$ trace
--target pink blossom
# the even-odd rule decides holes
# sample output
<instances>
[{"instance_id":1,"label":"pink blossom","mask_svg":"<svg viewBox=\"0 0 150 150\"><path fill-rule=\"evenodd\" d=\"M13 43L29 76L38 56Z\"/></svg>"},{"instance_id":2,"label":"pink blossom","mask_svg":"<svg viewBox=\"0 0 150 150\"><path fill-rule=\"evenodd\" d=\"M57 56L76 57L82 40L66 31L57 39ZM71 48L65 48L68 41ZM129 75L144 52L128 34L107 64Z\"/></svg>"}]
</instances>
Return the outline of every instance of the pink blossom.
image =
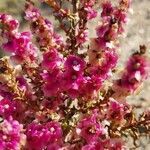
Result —
<instances>
[{"instance_id":1,"label":"pink blossom","mask_svg":"<svg viewBox=\"0 0 150 150\"><path fill-rule=\"evenodd\" d=\"M102 2L101 23L96 30L97 36L91 39L91 43L84 44L88 39L88 21L96 17L98 12L95 9L96 4L100 0L74 0L76 1L67 0L66 4L71 3L72 9L67 9L65 3L60 3L56 0L49 0L41 1L48 4L52 9L53 14L60 23L60 27L66 34L65 39L55 32L55 26L47 18L43 17L39 9L35 7L34 2L27 0L25 7L25 19L29 21L31 32L19 32L19 22L11 16L0 13L0 44L1 48L11 53L11 57L5 57L0 60L0 150L18 150L22 149L31 150L103 150L125 150L124 144L121 138L125 133L133 134L129 132L132 127L143 124L147 124L149 113L145 113L138 119L132 116L133 112L130 106L125 101L125 96L134 92L149 75L150 64L145 55L145 46L140 46L140 51L131 56L124 70L120 79L116 81L114 85L111 84L116 76L108 80L113 74L118 60L117 50L119 46L119 36L124 32L124 25L127 21L127 10L130 4L130 0L119 0L119 6L114 6L107 0ZM33 43L32 41L36 42L37 48ZM137 131L135 127L135 135Z\"/></svg>"},{"instance_id":2,"label":"pink blossom","mask_svg":"<svg viewBox=\"0 0 150 150\"><path fill-rule=\"evenodd\" d=\"M83 9L85 9L87 13L87 19L90 20L96 17L97 16L97 12L93 9L92 10L91 6L87 6Z\"/></svg>"},{"instance_id":3,"label":"pink blossom","mask_svg":"<svg viewBox=\"0 0 150 150\"><path fill-rule=\"evenodd\" d=\"M149 65L148 67L149 63L145 57L145 56L140 55L136 55L136 54L132 56L127 63L127 68L126 66L127 71L131 73L137 71L139 71L144 78L146 78L148 74L147 73L148 69L149 71Z\"/></svg>"},{"instance_id":4,"label":"pink blossom","mask_svg":"<svg viewBox=\"0 0 150 150\"><path fill-rule=\"evenodd\" d=\"M64 102L62 96L61 95L57 95L57 97L51 97L48 99L44 99L42 102L42 106L46 109L48 109L52 111L56 111L59 106Z\"/></svg>"},{"instance_id":5,"label":"pink blossom","mask_svg":"<svg viewBox=\"0 0 150 150\"><path fill-rule=\"evenodd\" d=\"M28 125L26 134L27 136L27 148L30 150L34 149L39 150L44 149L42 148L47 148L51 149L53 144L53 148L54 146L55 145L60 144L60 140L62 136L62 133L61 128L58 122L49 122L45 124L40 124L32 123Z\"/></svg>"},{"instance_id":6,"label":"pink blossom","mask_svg":"<svg viewBox=\"0 0 150 150\"><path fill-rule=\"evenodd\" d=\"M65 72L62 77L62 90L68 91L70 94L68 94L72 97L77 97L79 94L79 90L81 89L79 89L81 82L82 84L83 77L82 72L72 71L68 71L70 72Z\"/></svg>"},{"instance_id":7,"label":"pink blossom","mask_svg":"<svg viewBox=\"0 0 150 150\"><path fill-rule=\"evenodd\" d=\"M47 52L43 54L43 60L41 64L43 68L48 70L53 71L53 69L55 69L59 67L60 67L60 66L62 63L62 59L59 55L59 54L56 49L52 49Z\"/></svg>"},{"instance_id":8,"label":"pink blossom","mask_svg":"<svg viewBox=\"0 0 150 150\"><path fill-rule=\"evenodd\" d=\"M100 89L100 88L102 85L103 79L99 76L98 76L95 74L94 74L90 77L84 78L86 79L85 84L85 88L83 83L83 91L85 91L84 94L86 93L89 94L93 94L93 92L95 92Z\"/></svg>"},{"instance_id":9,"label":"pink blossom","mask_svg":"<svg viewBox=\"0 0 150 150\"><path fill-rule=\"evenodd\" d=\"M7 86L2 84L1 82L0 85L0 93L1 97L3 97L5 99L12 100L14 96L13 93L10 92L8 87Z\"/></svg>"},{"instance_id":10,"label":"pink blossom","mask_svg":"<svg viewBox=\"0 0 150 150\"><path fill-rule=\"evenodd\" d=\"M3 48L8 51L11 52L13 52L16 48L16 41L14 40L10 41L6 42L8 43L3 44Z\"/></svg>"},{"instance_id":11,"label":"pink blossom","mask_svg":"<svg viewBox=\"0 0 150 150\"><path fill-rule=\"evenodd\" d=\"M113 99L110 99L110 102L109 107L107 113L107 117L110 121L111 120L115 122L122 123L122 122L124 119L125 114L127 113L126 106L125 104L122 104L118 102Z\"/></svg>"},{"instance_id":12,"label":"pink blossom","mask_svg":"<svg viewBox=\"0 0 150 150\"><path fill-rule=\"evenodd\" d=\"M139 86L139 82L140 83L142 78L141 77L140 73L139 72L137 76L136 73L131 73L133 74L125 74L123 75L121 80L118 80L118 85L123 88L130 92L132 92L136 90Z\"/></svg>"},{"instance_id":13,"label":"pink blossom","mask_svg":"<svg viewBox=\"0 0 150 150\"><path fill-rule=\"evenodd\" d=\"M19 150L25 145L26 137L24 133L23 135L23 125L18 122L19 121L14 120L10 117L8 120L4 119L0 124L1 131L0 132L0 147L2 150L7 149Z\"/></svg>"},{"instance_id":14,"label":"pink blossom","mask_svg":"<svg viewBox=\"0 0 150 150\"><path fill-rule=\"evenodd\" d=\"M40 14L39 10L32 5L26 5L27 9L26 7L25 16L26 14L25 18L28 20L36 21L38 18L38 16L39 18L41 14Z\"/></svg>"},{"instance_id":15,"label":"pink blossom","mask_svg":"<svg viewBox=\"0 0 150 150\"><path fill-rule=\"evenodd\" d=\"M57 122L48 122L45 127L48 129L49 135L50 136L49 141L50 143L60 140L62 137L62 130L60 124Z\"/></svg>"},{"instance_id":16,"label":"pink blossom","mask_svg":"<svg viewBox=\"0 0 150 150\"><path fill-rule=\"evenodd\" d=\"M114 15L115 19L120 23L126 23L127 21L127 16L126 12L125 12L121 10L115 10Z\"/></svg>"},{"instance_id":17,"label":"pink blossom","mask_svg":"<svg viewBox=\"0 0 150 150\"><path fill-rule=\"evenodd\" d=\"M101 124L97 122L95 117L96 117L94 114L93 116L87 117L81 120L78 125L76 130L77 134L78 134L83 138L85 139L87 143L89 143L95 141L102 135L106 132L105 131Z\"/></svg>"},{"instance_id":18,"label":"pink blossom","mask_svg":"<svg viewBox=\"0 0 150 150\"><path fill-rule=\"evenodd\" d=\"M50 48L55 47L57 47L55 46L60 47L60 45L65 45L63 44L63 40L62 36L61 36L54 32L54 28L51 22L47 19L43 17L39 11L33 4L29 2L29 3L26 4L26 11L25 9L26 14L26 18L29 22L30 20L31 26L31 30L36 39L37 43L38 43L39 47L45 47ZM31 12L31 17L30 15Z\"/></svg>"},{"instance_id":19,"label":"pink blossom","mask_svg":"<svg viewBox=\"0 0 150 150\"><path fill-rule=\"evenodd\" d=\"M19 101L11 100L7 99L4 99L0 100L0 114L3 118L7 119L11 116L18 121L20 121L24 119L24 112L22 111L25 111L24 105Z\"/></svg>"},{"instance_id":20,"label":"pink blossom","mask_svg":"<svg viewBox=\"0 0 150 150\"><path fill-rule=\"evenodd\" d=\"M85 87L84 87L84 83L83 86L84 88L82 89L85 91L87 90L88 92L83 92L86 93L93 93L95 91L99 90L102 85L103 82L111 75L110 72L116 65L118 58L118 57L114 49L110 49L106 48L108 49L103 52L104 57L103 55L104 59L103 57L104 60L102 60L101 65L95 65L91 67L90 66L89 73L90 75L86 82Z\"/></svg>"},{"instance_id":21,"label":"pink blossom","mask_svg":"<svg viewBox=\"0 0 150 150\"><path fill-rule=\"evenodd\" d=\"M106 17L111 16L114 10L113 6L112 6L111 2L108 1L102 4L102 11L101 15L102 17Z\"/></svg>"},{"instance_id":22,"label":"pink blossom","mask_svg":"<svg viewBox=\"0 0 150 150\"><path fill-rule=\"evenodd\" d=\"M80 57L72 55L70 55L66 58L68 59L66 60L64 65L66 70L69 71L82 72L84 70L85 66L85 61L80 58Z\"/></svg>"},{"instance_id":23,"label":"pink blossom","mask_svg":"<svg viewBox=\"0 0 150 150\"><path fill-rule=\"evenodd\" d=\"M115 67L117 63L118 57L117 52L116 54L115 50L107 50L109 51L105 51L105 59L102 65L102 66L107 68L109 71L109 69L113 69Z\"/></svg>"},{"instance_id":24,"label":"pink blossom","mask_svg":"<svg viewBox=\"0 0 150 150\"><path fill-rule=\"evenodd\" d=\"M47 97L51 96L55 96L58 92L60 88L61 73L60 72L57 68L56 70L54 70L50 73L43 73L42 75L44 83L42 88L45 96Z\"/></svg>"},{"instance_id":25,"label":"pink blossom","mask_svg":"<svg viewBox=\"0 0 150 150\"><path fill-rule=\"evenodd\" d=\"M107 24L105 25L99 26L96 30L97 36L101 38L103 38L107 32L108 32L110 27L109 28L109 24Z\"/></svg>"},{"instance_id":26,"label":"pink blossom","mask_svg":"<svg viewBox=\"0 0 150 150\"><path fill-rule=\"evenodd\" d=\"M4 99L3 98L0 102L0 115L4 117L5 118L9 118L12 114L13 116L13 114L17 108L16 107L14 102L10 100Z\"/></svg>"},{"instance_id":27,"label":"pink blossom","mask_svg":"<svg viewBox=\"0 0 150 150\"><path fill-rule=\"evenodd\" d=\"M83 30L83 32L81 29L76 38L78 44L82 44L86 42L88 39L88 31L87 30Z\"/></svg>"},{"instance_id":28,"label":"pink blossom","mask_svg":"<svg viewBox=\"0 0 150 150\"><path fill-rule=\"evenodd\" d=\"M8 29L10 29L10 33L12 31L17 31L19 27L19 23L18 20L12 18L12 16L4 14L0 14L0 22L3 24L7 24L7 28ZM5 28L6 26L2 26Z\"/></svg>"},{"instance_id":29,"label":"pink blossom","mask_svg":"<svg viewBox=\"0 0 150 150\"><path fill-rule=\"evenodd\" d=\"M138 88L142 81L146 79L148 77L149 67L149 61L147 61L147 59L143 56L139 54L135 54L133 55L132 55L127 63L126 70L123 74L121 79L119 80L118 81L118 85L123 88L127 90L128 91L133 92Z\"/></svg>"},{"instance_id":30,"label":"pink blossom","mask_svg":"<svg viewBox=\"0 0 150 150\"><path fill-rule=\"evenodd\" d=\"M103 49L102 50L106 48L106 43L108 42L105 38L101 38L99 36L96 40L97 45L98 43L99 49Z\"/></svg>"},{"instance_id":31,"label":"pink blossom","mask_svg":"<svg viewBox=\"0 0 150 150\"><path fill-rule=\"evenodd\" d=\"M21 61L25 61L22 59L28 59L32 61L35 59L36 55L35 53L36 49L32 43L31 42L31 34L28 32L24 32L16 34L13 38L9 39L9 41L8 42L3 44L3 48L7 51L12 52L10 53L14 53L14 55L12 57Z\"/></svg>"},{"instance_id":32,"label":"pink blossom","mask_svg":"<svg viewBox=\"0 0 150 150\"><path fill-rule=\"evenodd\" d=\"M118 35L122 33L124 31L123 26L126 23L127 19L127 14L126 9L120 9L117 7L113 7L111 3L109 2L104 2L102 5L102 9L101 15L103 19L102 24L97 28L98 42L101 47L101 48L105 49L106 47L106 42L115 41L117 39ZM125 5L124 2L121 1L122 4L123 2L123 6ZM120 5L122 5L121 3Z\"/></svg>"},{"instance_id":33,"label":"pink blossom","mask_svg":"<svg viewBox=\"0 0 150 150\"><path fill-rule=\"evenodd\" d=\"M27 145L28 149L32 150L33 149L41 150L42 149L47 145L49 138L49 134L48 136L47 131L42 125L38 124L40 125L33 123L29 125L28 124L27 130L27 134L26 132L27 138L27 143L28 141Z\"/></svg>"},{"instance_id":34,"label":"pink blossom","mask_svg":"<svg viewBox=\"0 0 150 150\"><path fill-rule=\"evenodd\" d=\"M110 50L105 51L104 54L105 56L103 57L105 57L101 65L99 65L91 67L90 72L93 76L98 78L102 80L100 81L103 81L107 79L110 75L110 70L111 70L116 66L118 58L118 56L115 52L115 51L110 49Z\"/></svg>"},{"instance_id":35,"label":"pink blossom","mask_svg":"<svg viewBox=\"0 0 150 150\"><path fill-rule=\"evenodd\" d=\"M84 76L83 76L85 65L86 64L85 61L80 58L80 57L72 55L69 55L66 60L64 64L64 68L65 70L62 77L62 90L64 90L68 92L71 97L76 97L79 95L79 91L80 89L79 88L82 83Z\"/></svg>"},{"instance_id":36,"label":"pink blossom","mask_svg":"<svg viewBox=\"0 0 150 150\"><path fill-rule=\"evenodd\" d=\"M27 91L28 87L28 85L26 79L22 76L17 76L16 79L18 83L19 88L22 90Z\"/></svg>"},{"instance_id":37,"label":"pink blossom","mask_svg":"<svg viewBox=\"0 0 150 150\"><path fill-rule=\"evenodd\" d=\"M63 45L64 44L63 41L64 40L63 37L58 34L55 33L53 34L54 42L55 43L59 45Z\"/></svg>"}]
</instances>

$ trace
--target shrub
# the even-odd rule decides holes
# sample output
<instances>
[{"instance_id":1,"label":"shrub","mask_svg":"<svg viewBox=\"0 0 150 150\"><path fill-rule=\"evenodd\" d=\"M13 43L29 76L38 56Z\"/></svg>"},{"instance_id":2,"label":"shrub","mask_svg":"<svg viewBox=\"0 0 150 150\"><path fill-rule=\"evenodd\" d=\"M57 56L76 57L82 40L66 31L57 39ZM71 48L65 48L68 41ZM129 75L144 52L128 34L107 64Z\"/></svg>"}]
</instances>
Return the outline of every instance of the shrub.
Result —
<instances>
[{"instance_id":1,"label":"shrub","mask_svg":"<svg viewBox=\"0 0 150 150\"><path fill-rule=\"evenodd\" d=\"M0 135L0 149L18 150L22 149L33 150L92 150L119 150L128 149L125 138L128 137L133 137L133 144L136 148L136 141L140 136L150 134L150 113L148 110L136 117L133 106L129 105L125 98L135 93L141 86L143 82L149 75L149 69L150 63L146 53L146 45L141 45L138 51L131 55L119 76L116 70L119 57L117 51L119 48L119 38L125 32L124 27L127 21L127 15L130 4L130 0L119 0L118 4L114 5L110 1L100 2L93 0L70 0L62 1L48 0L42 1L48 4L53 11L53 16L60 22L60 29L66 34L63 37L56 32L52 23L42 15L39 9L35 7L34 3L30 0L26 0L25 9L25 18L29 23L31 32L19 32L19 22L11 16L3 13L0 14L0 26L1 48L10 55L3 57L0 61L0 93L1 97L0 106L0 111L1 119L0 126L1 130ZM88 21L97 17L101 18L96 30L96 38L89 39L90 30L87 25ZM95 8L96 4L100 5L102 9L101 13ZM64 8L64 3L70 3L70 8Z\"/></svg>"}]
</instances>

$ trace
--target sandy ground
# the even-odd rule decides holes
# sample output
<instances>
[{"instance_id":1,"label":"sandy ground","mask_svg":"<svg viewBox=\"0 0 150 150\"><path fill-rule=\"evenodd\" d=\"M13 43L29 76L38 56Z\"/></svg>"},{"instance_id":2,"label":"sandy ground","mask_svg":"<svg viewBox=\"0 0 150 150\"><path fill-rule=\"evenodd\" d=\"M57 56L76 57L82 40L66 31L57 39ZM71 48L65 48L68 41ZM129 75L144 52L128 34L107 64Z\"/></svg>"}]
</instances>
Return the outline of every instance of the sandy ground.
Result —
<instances>
[{"instance_id":1,"label":"sandy ground","mask_svg":"<svg viewBox=\"0 0 150 150\"><path fill-rule=\"evenodd\" d=\"M126 25L126 30L127 32L126 37L124 37L120 39L121 45L121 51L119 51L120 58L120 62L119 66L122 66L127 59L128 56L136 50L137 50L140 44L146 44L148 48L148 53L146 54L150 56L150 0L132 0L132 4L129 15L129 21L127 27ZM150 109L150 78L145 82L144 83L143 88L140 93L136 95L130 96L127 100L129 103L137 105L141 104L145 108L143 109L148 108ZM0 11L3 11L8 12L16 16L21 20L19 16L22 12L23 5L22 7L21 3L25 2L23 0L0 0ZM142 147L136 150L150 150L150 141L145 139L140 139L140 143ZM90 36L94 38L95 32L94 30L99 21L95 20L89 23L89 26L91 30ZM34 0L35 2L39 0ZM54 18L49 17L52 19ZM16 4L13 3L15 2ZM142 110L137 110L140 111Z\"/></svg>"}]
</instances>

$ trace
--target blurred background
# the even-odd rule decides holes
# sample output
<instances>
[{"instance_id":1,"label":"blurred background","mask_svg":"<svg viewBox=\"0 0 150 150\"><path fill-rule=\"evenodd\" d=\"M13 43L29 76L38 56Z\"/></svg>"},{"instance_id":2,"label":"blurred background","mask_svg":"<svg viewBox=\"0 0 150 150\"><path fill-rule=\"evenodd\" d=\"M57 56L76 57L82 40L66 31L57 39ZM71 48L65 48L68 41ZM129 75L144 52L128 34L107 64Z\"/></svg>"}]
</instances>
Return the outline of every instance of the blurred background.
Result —
<instances>
[{"instance_id":1,"label":"blurred background","mask_svg":"<svg viewBox=\"0 0 150 150\"><path fill-rule=\"evenodd\" d=\"M150 0L132 0L132 3L131 8L129 11L129 19L128 23L126 27L126 35L122 36L120 40L121 44L121 48L119 51L120 58L118 67L122 67L126 61L128 56L139 48L139 45L144 44L147 46L148 50L147 55L149 55L150 57ZM0 0L0 12L6 12L4 13L10 14L15 17L19 20L21 25L20 30L29 30L29 27L23 16L24 16L24 12L23 12L25 0ZM150 77L143 85L143 89L139 92L134 95L127 98L127 101L132 104L136 106L142 105L143 109L140 108L136 110L138 115L142 110L146 109L150 109ZM43 15L50 19L55 26L57 31L61 32L59 28L57 28L57 26L58 22L54 20L53 16L52 18L52 13L50 9L47 5L41 4L40 5L39 0L33 0L36 4L42 11ZM139 144L142 146L136 150L150 150L150 142L149 138L146 138L146 137L139 140ZM98 20L96 19L92 20L89 24L90 30L91 28L90 35L92 37L94 37L95 33L95 28L98 24ZM0 50L1 57L3 55L2 51ZM115 1L117 0L113 0L111 1Z\"/></svg>"}]
</instances>

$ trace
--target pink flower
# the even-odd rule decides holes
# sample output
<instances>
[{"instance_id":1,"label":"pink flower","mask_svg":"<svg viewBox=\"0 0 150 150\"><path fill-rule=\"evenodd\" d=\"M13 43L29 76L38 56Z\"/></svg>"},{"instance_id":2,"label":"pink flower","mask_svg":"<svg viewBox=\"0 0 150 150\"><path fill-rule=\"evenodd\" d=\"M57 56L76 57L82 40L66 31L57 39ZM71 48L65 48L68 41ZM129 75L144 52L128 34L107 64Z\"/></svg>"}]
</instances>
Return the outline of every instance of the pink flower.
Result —
<instances>
[{"instance_id":1,"label":"pink flower","mask_svg":"<svg viewBox=\"0 0 150 150\"><path fill-rule=\"evenodd\" d=\"M70 81L70 84L68 81L66 85L68 84L68 87L70 87L68 90L68 94L69 94L71 98L76 98L80 96L82 94L80 93L84 94L82 93L81 89L82 91L81 87L82 89L82 85L84 81L84 77L82 76L80 76L80 77L73 81L74 82Z\"/></svg>"},{"instance_id":2,"label":"pink flower","mask_svg":"<svg viewBox=\"0 0 150 150\"><path fill-rule=\"evenodd\" d=\"M47 144L49 139L49 135L47 133L47 129L45 129L45 127L39 124L31 123L33 124L30 124L28 125L26 133L27 137L27 148L30 150L34 149L39 150L44 149L42 148L46 147Z\"/></svg>"},{"instance_id":3,"label":"pink flower","mask_svg":"<svg viewBox=\"0 0 150 150\"><path fill-rule=\"evenodd\" d=\"M39 11L33 4L29 2L29 3L26 4L26 11L25 9L26 15L26 19L31 22L31 30L36 39L37 42L40 48L43 47L41 48L45 47L49 48L50 46L50 48L55 47L59 47L63 45L64 45L62 36L61 36L54 32L54 28L52 24L49 20L44 18Z\"/></svg>"},{"instance_id":4,"label":"pink flower","mask_svg":"<svg viewBox=\"0 0 150 150\"><path fill-rule=\"evenodd\" d=\"M17 76L16 79L18 83L19 88L22 90L27 91L28 89L28 85L26 79L22 76Z\"/></svg>"},{"instance_id":5,"label":"pink flower","mask_svg":"<svg viewBox=\"0 0 150 150\"><path fill-rule=\"evenodd\" d=\"M107 117L109 120L113 120L112 121L121 123L124 119L125 114L127 113L125 109L126 108L125 105L118 102L113 99L110 99L110 102L109 107L107 113Z\"/></svg>"},{"instance_id":6,"label":"pink flower","mask_svg":"<svg viewBox=\"0 0 150 150\"><path fill-rule=\"evenodd\" d=\"M16 41L15 40L11 40L11 41L6 42L8 43L3 44L3 46L2 46L5 50L9 52L13 52L16 48L17 44L16 46Z\"/></svg>"},{"instance_id":7,"label":"pink flower","mask_svg":"<svg viewBox=\"0 0 150 150\"><path fill-rule=\"evenodd\" d=\"M98 80L102 82L108 78L109 68L108 68L105 66L95 66L91 68L90 72L92 80L97 81Z\"/></svg>"},{"instance_id":8,"label":"pink flower","mask_svg":"<svg viewBox=\"0 0 150 150\"><path fill-rule=\"evenodd\" d=\"M5 84L4 86L1 82L0 84L0 93L1 97L5 98L3 99L13 100L14 95L13 94L13 93L9 91L9 89Z\"/></svg>"},{"instance_id":9,"label":"pink flower","mask_svg":"<svg viewBox=\"0 0 150 150\"><path fill-rule=\"evenodd\" d=\"M85 67L85 61L83 60L79 57L73 55L69 55L67 59L64 64L64 68L65 70L63 74L62 83L62 90L64 90L68 92L71 97L75 97L79 96L79 92L80 90L79 88L82 83L84 77L83 76L84 71L83 73L83 71Z\"/></svg>"},{"instance_id":10,"label":"pink flower","mask_svg":"<svg viewBox=\"0 0 150 150\"><path fill-rule=\"evenodd\" d=\"M42 102L42 106L46 109L48 109L55 112L57 109L64 101L63 97L60 95L62 94L58 95L56 96L58 97L51 97L47 99L44 99Z\"/></svg>"},{"instance_id":11,"label":"pink flower","mask_svg":"<svg viewBox=\"0 0 150 150\"><path fill-rule=\"evenodd\" d=\"M126 23L127 21L127 16L126 12L125 12L121 10L117 9L116 11L115 9L114 15L115 19L120 23Z\"/></svg>"},{"instance_id":12,"label":"pink flower","mask_svg":"<svg viewBox=\"0 0 150 150\"><path fill-rule=\"evenodd\" d=\"M52 122L48 122L45 127L48 129L49 135L50 136L49 141L51 143L55 142L61 139L62 137L62 130L60 124L58 122L50 121Z\"/></svg>"},{"instance_id":13,"label":"pink flower","mask_svg":"<svg viewBox=\"0 0 150 150\"><path fill-rule=\"evenodd\" d=\"M106 46L107 41L108 42L105 38L101 38L99 36L96 40L97 45L98 43L99 49L105 50Z\"/></svg>"},{"instance_id":14,"label":"pink flower","mask_svg":"<svg viewBox=\"0 0 150 150\"><path fill-rule=\"evenodd\" d=\"M4 14L0 14L0 21L1 23L6 25L7 23L7 30L11 31L9 32L13 31L17 31L19 27L19 23L18 20L12 18L12 16ZM4 28L6 27L5 25Z\"/></svg>"},{"instance_id":15,"label":"pink flower","mask_svg":"<svg viewBox=\"0 0 150 150\"><path fill-rule=\"evenodd\" d=\"M30 5L26 5L25 17L26 19L32 21L30 20L35 21L41 16L39 15L41 15L38 9L33 6L34 5L28 4Z\"/></svg>"},{"instance_id":16,"label":"pink flower","mask_svg":"<svg viewBox=\"0 0 150 150\"><path fill-rule=\"evenodd\" d=\"M119 28L118 30L118 25L114 23L111 22L111 20L109 20L105 23L104 21L103 25L99 26L96 31L97 33L98 39L99 37L98 41L101 40L103 40L108 43L111 41L115 41L113 40L117 39L118 35L118 32Z\"/></svg>"},{"instance_id":17,"label":"pink flower","mask_svg":"<svg viewBox=\"0 0 150 150\"><path fill-rule=\"evenodd\" d=\"M83 138L85 139L87 143L93 142L97 140L102 135L106 132L105 131L101 124L97 122L95 117L97 116L94 115L92 116L90 116L85 118L80 121L78 125L76 130L77 134L78 134Z\"/></svg>"},{"instance_id":18,"label":"pink flower","mask_svg":"<svg viewBox=\"0 0 150 150\"><path fill-rule=\"evenodd\" d=\"M1 99L3 100L0 100L0 114L3 118L7 119L11 116L15 119L19 121L24 119L24 112L22 111L25 111L24 105L18 101L5 99Z\"/></svg>"},{"instance_id":19,"label":"pink flower","mask_svg":"<svg viewBox=\"0 0 150 150\"><path fill-rule=\"evenodd\" d=\"M28 32L21 32L23 33L18 33L16 36L11 39L6 43L3 44L3 48L7 51L12 52L14 55L11 57L14 58L17 60L22 61L20 62L25 61L22 59L28 59L32 61L35 59L36 55L35 53L36 49L31 42L31 34Z\"/></svg>"},{"instance_id":20,"label":"pink flower","mask_svg":"<svg viewBox=\"0 0 150 150\"><path fill-rule=\"evenodd\" d=\"M48 122L48 123L41 125L43 124L30 123L32 124L28 125L26 134L27 136L27 148L30 150L34 149L39 150L46 148L52 149L50 148L55 147L56 147L56 144L58 148L59 147L60 141L62 137L62 132L60 124L57 122Z\"/></svg>"},{"instance_id":21,"label":"pink flower","mask_svg":"<svg viewBox=\"0 0 150 150\"><path fill-rule=\"evenodd\" d=\"M62 87L61 85L62 91L67 91L71 97L75 97L79 96L79 92L80 90L79 88L82 82L83 78L82 72L72 71L67 71L69 72L65 72L63 75L62 82L61 81Z\"/></svg>"},{"instance_id":22,"label":"pink flower","mask_svg":"<svg viewBox=\"0 0 150 150\"><path fill-rule=\"evenodd\" d=\"M66 71L70 71L81 72L82 74L83 69L84 71L85 65L85 61L80 58L80 57L74 55L70 55L67 57L67 61L66 59L64 66Z\"/></svg>"},{"instance_id":23,"label":"pink flower","mask_svg":"<svg viewBox=\"0 0 150 150\"><path fill-rule=\"evenodd\" d=\"M10 100L5 99L1 99L3 100L0 100L0 115L4 117L5 118L9 118L12 114L13 116L13 114L17 108L16 107L14 102Z\"/></svg>"},{"instance_id":24,"label":"pink flower","mask_svg":"<svg viewBox=\"0 0 150 150\"><path fill-rule=\"evenodd\" d=\"M63 37L58 34L55 33L53 34L54 42L59 45L63 44L63 39L64 41Z\"/></svg>"},{"instance_id":25,"label":"pink flower","mask_svg":"<svg viewBox=\"0 0 150 150\"><path fill-rule=\"evenodd\" d=\"M47 97L54 96L57 94L60 88L61 84L60 85L61 81L60 83L61 79L61 74L59 70L57 69L54 70L53 69L51 73L42 73L42 75L44 83L42 88L45 96Z\"/></svg>"},{"instance_id":26,"label":"pink flower","mask_svg":"<svg viewBox=\"0 0 150 150\"><path fill-rule=\"evenodd\" d=\"M26 0L25 11L26 19L29 20L31 32L18 32L19 25L18 21L7 15L0 13L0 47L13 54L9 58L5 57L0 60L0 150L18 150L22 149L31 150L97 150L125 150L124 144L121 139L124 130L140 123L136 118L132 117L131 107L123 101L120 101L131 92L135 91L148 75L150 64L145 56L142 55L145 53L145 46L141 46L140 51L131 56L122 74L121 79L117 80L117 85L112 85L113 79L107 81L108 78L113 75L118 59L117 50L119 46L118 37L124 30L123 26L127 20L127 9L131 0L119 0L119 5L115 7L107 0L102 4L101 23L96 30L97 36L91 40L91 43L84 44L88 39L87 31L88 25L88 21L96 17L98 13L93 6L100 0L74 0L76 1L67 0L66 2L72 5L71 12L62 2L62 7L58 0L44 0L53 9L54 15L60 22L60 26L66 34L65 40L56 33L53 24L47 19L43 17L39 10L35 6L33 0ZM144 113L139 121L148 121L150 113ZM32 42L32 36L38 46L38 49ZM15 63L19 64L19 70Z\"/></svg>"},{"instance_id":27,"label":"pink flower","mask_svg":"<svg viewBox=\"0 0 150 150\"><path fill-rule=\"evenodd\" d=\"M140 72L136 72L138 73L126 74L123 75L121 80L118 80L118 85L123 88L130 92L132 92L136 90L139 86L139 83L141 83L141 78L142 80Z\"/></svg>"},{"instance_id":28,"label":"pink flower","mask_svg":"<svg viewBox=\"0 0 150 150\"><path fill-rule=\"evenodd\" d=\"M126 68L129 73L131 73L139 71L141 75L145 78L146 78L148 74L147 73L148 69L149 71L149 63L146 58L145 56L139 55L132 55L134 56L130 57L129 61L127 63L127 67Z\"/></svg>"},{"instance_id":29,"label":"pink flower","mask_svg":"<svg viewBox=\"0 0 150 150\"><path fill-rule=\"evenodd\" d=\"M90 20L96 17L97 15L97 11L95 11L91 6L87 6L83 9L86 10L87 14L87 19Z\"/></svg>"},{"instance_id":30,"label":"pink flower","mask_svg":"<svg viewBox=\"0 0 150 150\"><path fill-rule=\"evenodd\" d=\"M102 65L102 67L106 67L109 71L109 69L113 69L116 65L117 64L118 56L116 52L114 51L116 50L110 50L112 49L105 51L105 59Z\"/></svg>"},{"instance_id":31,"label":"pink flower","mask_svg":"<svg viewBox=\"0 0 150 150\"><path fill-rule=\"evenodd\" d=\"M96 91L98 91L102 85L103 79L98 76L94 76L94 75L90 77L88 76L89 77L84 77L84 79L81 85L80 91L79 91L82 96L85 97L89 98L95 96Z\"/></svg>"},{"instance_id":32,"label":"pink flower","mask_svg":"<svg viewBox=\"0 0 150 150\"><path fill-rule=\"evenodd\" d=\"M53 71L53 69L59 68L62 63L62 59L59 55L59 53L54 49L50 49L52 50L48 50L50 51L43 54L43 60L41 64L43 68L49 70L49 71Z\"/></svg>"},{"instance_id":33,"label":"pink flower","mask_svg":"<svg viewBox=\"0 0 150 150\"><path fill-rule=\"evenodd\" d=\"M125 89L130 92L133 92L138 88L142 81L143 81L148 77L148 73L150 68L149 66L149 62L146 57L139 54L136 54L132 55L127 63L126 70L123 74L121 79L117 81L117 84L121 87Z\"/></svg>"},{"instance_id":34,"label":"pink flower","mask_svg":"<svg viewBox=\"0 0 150 150\"><path fill-rule=\"evenodd\" d=\"M88 93L89 94L94 92L95 90L95 92L100 89L100 86L101 88L103 82L109 77L110 77L111 73L110 72L116 65L118 58L117 54L116 54L114 49L110 49L106 48L108 49L103 52L104 54L104 59L101 63L101 65L95 65L91 67L90 66L89 77L85 82L85 85L83 82L83 91L87 91L83 94Z\"/></svg>"},{"instance_id":35,"label":"pink flower","mask_svg":"<svg viewBox=\"0 0 150 150\"><path fill-rule=\"evenodd\" d=\"M107 17L111 16L114 10L113 6L112 6L111 2L108 1L102 4L102 11L101 16L103 17Z\"/></svg>"},{"instance_id":36,"label":"pink flower","mask_svg":"<svg viewBox=\"0 0 150 150\"><path fill-rule=\"evenodd\" d=\"M88 31L87 30L83 30L83 32L81 29L76 38L78 44L82 44L86 42L88 39Z\"/></svg>"},{"instance_id":37,"label":"pink flower","mask_svg":"<svg viewBox=\"0 0 150 150\"><path fill-rule=\"evenodd\" d=\"M24 146L26 141L26 137L24 133L23 135L23 125L18 122L19 121L14 120L10 117L8 120L4 119L0 124L1 131L0 132L0 146L1 150L9 149L18 150Z\"/></svg>"},{"instance_id":38,"label":"pink flower","mask_svg":"<svg viewBox=\"0 0 150 150\"><path fill-rule=\"evenodd\" d=\"M101 38L103 38L107 32L108 32L110 27L109 28L109 24L107 24L105 25L99 26L96 30L97 36Z\"/></svg>"}]
</instances>

